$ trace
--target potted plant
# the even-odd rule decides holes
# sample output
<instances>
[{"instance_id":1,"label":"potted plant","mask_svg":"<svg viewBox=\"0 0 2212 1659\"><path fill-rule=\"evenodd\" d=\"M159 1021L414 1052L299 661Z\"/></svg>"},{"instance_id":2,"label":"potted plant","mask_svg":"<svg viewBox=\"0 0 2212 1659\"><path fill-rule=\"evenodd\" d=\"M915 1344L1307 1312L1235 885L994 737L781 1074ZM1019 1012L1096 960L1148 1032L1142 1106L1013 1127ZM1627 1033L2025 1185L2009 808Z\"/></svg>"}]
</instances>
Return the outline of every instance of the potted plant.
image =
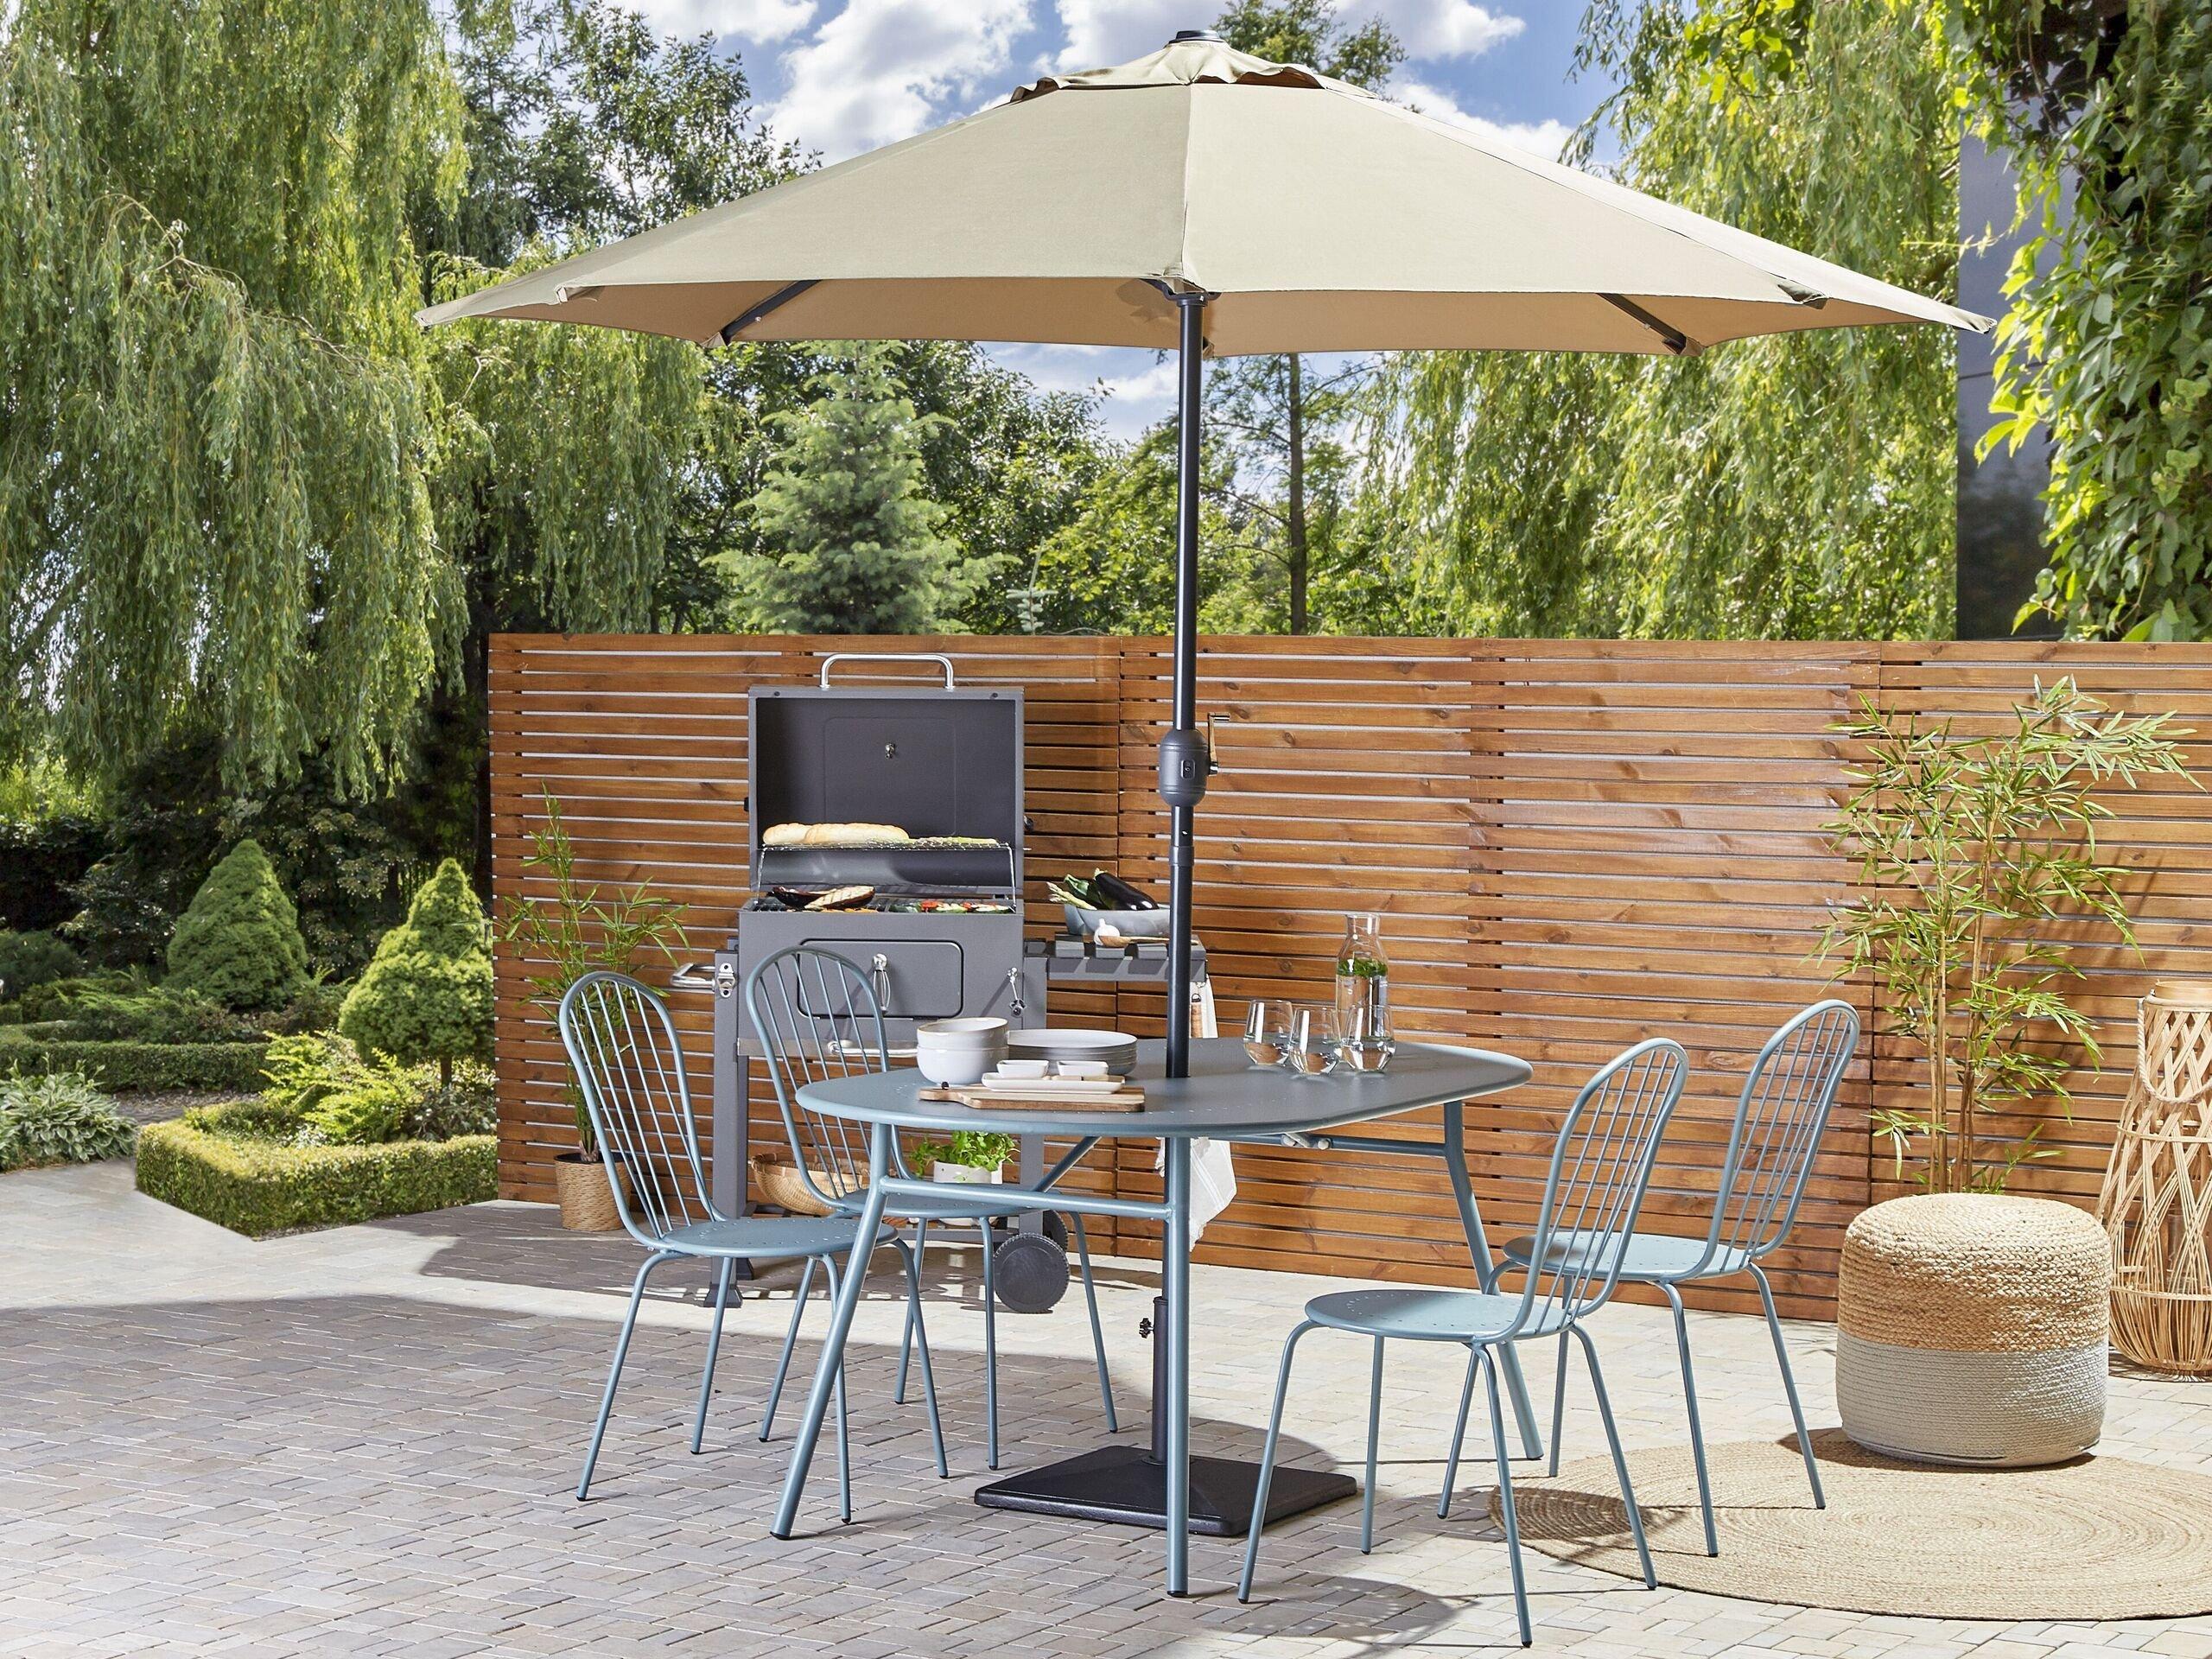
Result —
<instances>
[{"instance_id":1,"label":"potted plant","mask_svg":"<svg viewBox=\"0 0 2212 1659\"><path fill-rule=\"evenodd\" d=\"M2099 919L2131 948L2136 938L2119 887L2124 872L2100 861L2095 828L2112 813L2093 796L2098 785L2163 773L2188 777L2164 715L2129 718L2109 711L2069 677L2036 690L2013 710L2009 729L1976 736L1885 715L1869 700L1839 730L1867 747L1842 817L1828 828L1858 861L1863 896L1833 914L1821 945L1844 973L1867 969L1880 986L1897 1033L1924 1054L1926 1087L1917 1103L1876 1109L1870 1126L1890 1146L1897 1175L1917 1156L1919 1184L1930 1192L1999 1192L2021 1162L2048 1156L2033 1128L2018 1140L2000 1141L1986 1132L1984 1113L2038 1096L2069 1112L2070 1058L2048 1046L2050 1038L2073 1040L2093 1065L2101 1055L2090 1020L2066 1001L2057 982L2079 974L2068 938L2050 922Z\"/></svg>"},{"instance_id":2,"label":"potted plant","mask_svg":"<svg viewBox=\"0 0 2212 1659\"><path fill-rule=\"evenodd\" d=\"M1013 1158L1016 1148L1014 1138L1003 1134L976 1131L957 1131L945 1142L925 1142L915 1146L911 1162L928 1171L932 1180L950 1184L997 1184L1003 1179L1003 1166Z\"/></svg>"},{"instance_id":3,"label":"potted plant","mask_svg":"<svg viewBox=\"0 0 2212 1659\"><path fill-rule=\"evenodd\" d=\"M574 849L565 831L559 804L549 789L544 791L545 828L530 832L524 868L552 887L550 899L512 900L501 937L543 969L530 981L533 998L551 1013L575 982L595 969L633 974L646 954L657 949L671 962L686 940L678 904L653 895L645 880L627 891L583 885L576 878ZM606 1166L580 1086L571 1077L565 1092L575 1124L579 1148L555 1159L556 1184L563 1227L583 1231L611 1231L620 1224Z\"/></svg>"}]
</instances>

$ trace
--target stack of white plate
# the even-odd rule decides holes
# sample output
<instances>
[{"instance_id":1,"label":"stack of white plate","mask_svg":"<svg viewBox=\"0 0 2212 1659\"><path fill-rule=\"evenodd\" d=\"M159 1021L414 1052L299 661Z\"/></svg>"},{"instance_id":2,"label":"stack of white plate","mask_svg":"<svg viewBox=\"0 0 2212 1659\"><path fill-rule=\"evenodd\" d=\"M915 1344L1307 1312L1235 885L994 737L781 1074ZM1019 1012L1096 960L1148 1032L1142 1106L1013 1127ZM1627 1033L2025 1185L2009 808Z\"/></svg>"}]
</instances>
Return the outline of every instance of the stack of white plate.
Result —
<instances>
[{"instance_id":1,"label":"stack of white plate","mask_svg":"<svg viewBox=\"0 0 2212 1659\"><path fill-rule=\"evenodd\" d=\"M1011 1031L1007 1035L1007 1054L1010 1058L1059 1061L1103 1061L1113 1077L1128 1077L1135 1069L1138 1039L1127 1034L1110 1031L1073 1028L1044 1028Z\"/></svg>"}]
</instances>

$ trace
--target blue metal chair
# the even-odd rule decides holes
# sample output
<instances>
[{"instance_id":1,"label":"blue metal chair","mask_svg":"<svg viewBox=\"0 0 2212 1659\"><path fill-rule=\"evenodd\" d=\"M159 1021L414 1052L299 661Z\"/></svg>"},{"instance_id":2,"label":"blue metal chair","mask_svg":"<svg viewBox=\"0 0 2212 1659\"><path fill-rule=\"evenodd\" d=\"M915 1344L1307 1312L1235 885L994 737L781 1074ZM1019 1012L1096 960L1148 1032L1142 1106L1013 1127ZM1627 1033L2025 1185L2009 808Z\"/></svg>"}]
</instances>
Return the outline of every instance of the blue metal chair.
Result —
<instances>
[{"instance_id":1,"label":"blue metal chair","mask_svg":"<svg viewBox=\"0 0 2212 1659\"><path fill-rule=\"evenodd\" d=\"M781 950L759 963L743 988L748 1020L763 1055L801 1179L817 1198L839 1216L856 1213L863 1205L868 1178L868 1136L865 1126L809 1109L798 1099L798 1090L810 1082L889 1069L888 1045L881 1011L867 977L847 959L802 944ZM899 1198L893 1212L914 1224L913 1255L920 1259L931 1223L976 1225L981 1240L988 1464L995 1470L1000 1463L995 1343L995 1224L1009 1224L1027 1212L1023 1205L995 1202L987 1185L947 1186L943 1198ZM1093 1339L1097 1382L1109 1431L1118 1431L1083 1217L1070 1212ZM918 1333L918 1319L909 1313L894 1400L905 1398L908 1347ZM771 1394L770 1420L785 1378L780 1368ZM896 1173L907 1176L902 1157Z\"/></svg>"},{"instance_id":2,"label":"blue metal chair","mask_svg":"<svg viewBox=\"0 0 2212 1659\"><path fill-rule=\"evenodd\" d=\"M716 1297L691 1441L693 1453L700 1451L734 1262L804 1258L807 1265L783 1349L783 1365L788 1365L817 1261L824 1267L834 1299L839 1259L849 1258L859 1235L852 1217L728 1217L711 1203L677 1033L664 1004L649 988L627 976L596 970L580 978L560 1000L556 1023L600 1146L623 1226L650 1253L637 1274L576 1491L580 1502L588 1492L648 1277L658 1266L688 1256L718 1262ZM917 1262L905 1240L886 1225L876 1242L898 1249L906 1262L909 1322L918 1334L921 1315ZM852 1519L844 1380L841 1366L836 1401L842 1516ZM949 1473L925 1332L919 1335L923 1373L938 1472Z\"/></svg>"},{"instance_id":3,"label":"blue metal chair","mask_svg":"<svg viewBox=\"0 0 2212 1659\"><path fill-rule=\"evenodd\" d=\"M1824 1494L1769 1281L1759 1262L1783 1244L1792 1228L1843 1073L1857 1048L1860 1022L1848 1003L1829 999L1802 1010L1778 1028L1760 1049L1740 1094L1709 1225L1703 1238L1637 1232L1630 1239L1618 1271L1623 1281L1658 1286L1672 1308L1708 1555L1718 1555L1718 1541L1681 1285L1748 1273L1759 1292L1816 1509L1825 1507ZM1564 1340L1555 1388L1550 1470L1558 1471L1566 1374ZM1534 1236L1509 1240L1502 1251L1509 1263L1524 1267L1539 1253ZM1579 1248L1574 1237L1555 1236L1548 1247L1555 1255Z\"/></svg>"},{"instance_id":4,"label":"blue metal chair","mask_svg":"<svg viewBox=\"0 0 2212 1659\"><path fill-rule=\"evenodd\" d=\"M1495 1348L1533 1338L1573 1335L1585 1353L1647 1587L1656 1587L1656 1578L1595 1351L1583 1322L1611 1297L1650 1176L1661 1136L1684 1087L1688 1056L1672 1041L1652 1039L1628 1049L1594 1075L1580 1091L1564 1122L1552 1158L1537 1221L1538 1240L1573 1236L1588 1243L1540 1271L1528 1272L1519 1294L1396 1287L1331 1293L1312 1300L1285 1344L1274 1396L1238 1592L1240 1602L1250 1596L1293 1358L1300 1338L1320 1325L1373 1338L1361 1549L1371 1550L1384 1344L1390 1338L1465 1344L1471 1350L1438 1513L1447 1514L1478 1367L1486 1385L1495 1457L1521 1643L1532 1642Z\"/></svg>"}]
</instances>

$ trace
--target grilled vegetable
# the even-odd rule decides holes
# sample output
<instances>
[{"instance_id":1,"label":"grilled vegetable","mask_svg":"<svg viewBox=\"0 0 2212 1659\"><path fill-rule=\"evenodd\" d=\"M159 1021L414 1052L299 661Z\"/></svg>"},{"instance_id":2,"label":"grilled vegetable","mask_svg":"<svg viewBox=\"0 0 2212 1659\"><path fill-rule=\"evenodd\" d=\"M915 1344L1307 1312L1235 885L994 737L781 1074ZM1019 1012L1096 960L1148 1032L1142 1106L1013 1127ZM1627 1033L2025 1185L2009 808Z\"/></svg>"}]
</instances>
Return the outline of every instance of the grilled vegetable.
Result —
<instances>
[{"instance_id":1,"label":"grilled vegetable","mask_svg":"<svg viewBox=\"0 0 2212 1659\"><path fill-rule=\"evenodd\" d=\"M863 908L874 897L875 890L873 887L855 885L834 888L821 893L804 906L808 912L826 912Z\"/></svg>"}]
</instances>

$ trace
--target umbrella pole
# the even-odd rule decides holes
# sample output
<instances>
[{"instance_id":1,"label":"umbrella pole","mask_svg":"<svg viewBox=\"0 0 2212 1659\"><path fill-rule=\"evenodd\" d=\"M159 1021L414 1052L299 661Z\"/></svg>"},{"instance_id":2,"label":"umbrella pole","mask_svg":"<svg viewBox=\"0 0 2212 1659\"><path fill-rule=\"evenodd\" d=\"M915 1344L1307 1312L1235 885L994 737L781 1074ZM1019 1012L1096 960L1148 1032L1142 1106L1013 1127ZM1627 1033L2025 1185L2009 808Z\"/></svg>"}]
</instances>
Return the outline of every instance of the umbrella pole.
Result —
<instances>
[{"instance_id":1,"label":"umbrella pole","mask_svg":"<svg viewBox=\"0 0 2212 1659\"><path fill-rule=\"evenodd\" d=\"M1187 1077L1192 997L1192 926L1194 812L1212 768L1205 739L1197 728L1195 702L1198 639L1199 510L1201 486L1200 445L1205 293L1173 293L1179 314L1175 613L1173 652L1172 728L1160 743L1159 793L1170 808L1170 938L1166 1072L1170 1079Z\"/></svg>"}]
</instances>

